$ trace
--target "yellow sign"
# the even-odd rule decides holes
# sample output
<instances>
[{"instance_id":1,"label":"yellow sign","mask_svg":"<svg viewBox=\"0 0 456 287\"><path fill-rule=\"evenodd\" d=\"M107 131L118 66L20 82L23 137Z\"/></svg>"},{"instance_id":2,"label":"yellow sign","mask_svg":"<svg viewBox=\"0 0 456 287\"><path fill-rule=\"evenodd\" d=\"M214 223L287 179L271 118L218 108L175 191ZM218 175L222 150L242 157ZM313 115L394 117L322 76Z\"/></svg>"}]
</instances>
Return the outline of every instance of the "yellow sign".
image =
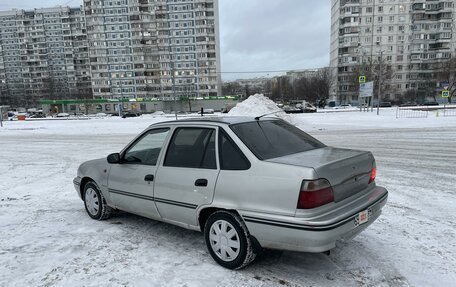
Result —
<instances>
[{"instance_id":1,"label":"yellow sign","mask_svg":"<svg viewBox=\"0 0 456 287\"><path fill-rule=\"evenodd\" d=\"M359 83L365 83L366 81L366 76L359 76Z\"/></svg>"},{"instance_id":2,"label":"yellow sign","mask_svg":"<svg viewBox=\"0 0 456 287\"><path fill-rule=\"evenodd\" d=\"M449 90L442 90L442 97L445 98L449 98Z\"/></svg>"}]
</instances>

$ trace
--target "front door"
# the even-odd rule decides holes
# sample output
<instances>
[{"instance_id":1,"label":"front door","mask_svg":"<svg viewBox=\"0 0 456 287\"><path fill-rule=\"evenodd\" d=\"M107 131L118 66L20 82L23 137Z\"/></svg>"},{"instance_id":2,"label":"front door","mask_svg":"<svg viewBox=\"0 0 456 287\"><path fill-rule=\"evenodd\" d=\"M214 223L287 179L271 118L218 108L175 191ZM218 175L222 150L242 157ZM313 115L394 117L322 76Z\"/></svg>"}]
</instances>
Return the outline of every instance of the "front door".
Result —
<instances>
[{"instance_id":1,"label":"front door","mask_svg":"<svg viewBox=\"0 0 456 287\"><path fill-rule=\"evenodd\" d=\"M154 194L156 205L162 218L178 223L188 224L194 226L198 225L197 220L196 210L198 206L211 203L213 198L215 186L219 171L217 167L216 146L216 128L190 127L180 127L176 128L170 141L162 166L158 169L156 178Z\"/></svg>"},{"instance_id":2,"label":"front door","mask_svg":"<svg viewBox=\"0 0 456 287\"><path fill-rule=\"evenodd\" d=\"M114 203L118 209L152 218L159 218L158 212L154 203L154 185L157 169L157 163L160 156L163 145L169 132L169 128L160 128L147 131L134 142L121 156L121 163L112 165L109 172L108 183L109 192Z\"/></svg>"}]
</instances>

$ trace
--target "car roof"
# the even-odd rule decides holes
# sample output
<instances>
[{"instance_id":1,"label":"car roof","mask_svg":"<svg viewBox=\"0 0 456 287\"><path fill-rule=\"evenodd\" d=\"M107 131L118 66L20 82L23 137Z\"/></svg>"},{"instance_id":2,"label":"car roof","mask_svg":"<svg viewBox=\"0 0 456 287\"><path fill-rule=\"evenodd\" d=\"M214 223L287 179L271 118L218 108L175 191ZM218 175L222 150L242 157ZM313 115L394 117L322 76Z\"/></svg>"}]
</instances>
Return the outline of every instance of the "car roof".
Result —
<instances>
[{"instance_id":1,"label":"car roof","mask_svg":"<svg viewBox=\"0 0 456 287\"><path fill-rule=\"evenodd\" d=\"M156 123L151 125L150 127L151 127L162 124L177 123L211 123L224 124L228 125L242 123L255 121L255 117L233 116L224 116L220 117L214 116L209 117L205 116L203 117L199 117L183 119L168 121ZM279 118L273 117L264 117L258 120L279 120Z\"/></svg>"}]
</instances>

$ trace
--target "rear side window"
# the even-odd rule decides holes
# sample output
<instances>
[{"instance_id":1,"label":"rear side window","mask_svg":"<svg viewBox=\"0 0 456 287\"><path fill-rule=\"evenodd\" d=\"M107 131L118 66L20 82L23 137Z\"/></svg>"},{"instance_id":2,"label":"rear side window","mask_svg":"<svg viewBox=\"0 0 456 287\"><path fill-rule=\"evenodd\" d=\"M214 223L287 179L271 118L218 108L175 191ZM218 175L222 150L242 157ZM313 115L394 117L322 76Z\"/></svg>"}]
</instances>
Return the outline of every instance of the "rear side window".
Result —
<instances>
[{"instance_id":1,"label":"rear side window","mask_svg":"<svg viewBox=\"0 0 456 287\"><path fill-rule=\"evenodd\" d=\"M170 142L163 166L194 168L216 169L215 136L215 130L206 128L177 128Z\"/></svg>"},{"instance_id":2,"label":"rear side window","mask_svg":"<svg viewBox=\"0 0 456 287\"><path fill-rule=\"evenodd\" d=\"M219 144L220 164L222 170L246 170L250 168L250 163L244 155L240 150L224 131L220 130L219 137Z\"/></svg>"},{"instance_id":3,"label":"rear side window","mask_svg":"<svg viewBox=\"0 0 456 287\"><path fill-rule=\"evenodd\" d=\"M325 145L296 127L281 120L262 120L231 125L230 127L235 133L254 154L261 160L265 160L319 148L325 147Z\"/></svg>"}]
</instances>

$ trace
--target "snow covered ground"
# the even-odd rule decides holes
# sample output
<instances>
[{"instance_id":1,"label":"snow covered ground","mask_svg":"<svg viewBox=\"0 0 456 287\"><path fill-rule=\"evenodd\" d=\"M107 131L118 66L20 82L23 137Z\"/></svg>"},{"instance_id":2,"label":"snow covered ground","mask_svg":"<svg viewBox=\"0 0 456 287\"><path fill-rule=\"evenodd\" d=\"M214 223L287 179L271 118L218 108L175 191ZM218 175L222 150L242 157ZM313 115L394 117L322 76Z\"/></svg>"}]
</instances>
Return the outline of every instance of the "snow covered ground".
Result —
<instances>
[{"instance_id":1,"label":"snow covered ground","mask_svg":"<svg viewBox=\"0 0 456 287\"><path fill-rule=\"evenodd\" d=\"M353 240L339 243L330 255L272 251L265 252L254 264L242 271L229 271L218 266L208 255L202 234L121 212L107 221L98 222L90 219L71 184L79 163L118 151L139 132L154 122L174 119L164 116L121 119L117 117L75 121L6 122L0 132L0 286L365 286L453 286L456 281L456 117L444 118L431 113L427 119L395 119L395 109L381 109L380 117L372 113L348 112L292 115L293 121L301 128L329 145L374 151L378 169L377 184L384 186L390 191L389 201L378 221Z\"/></svg>"}]
</instances>

